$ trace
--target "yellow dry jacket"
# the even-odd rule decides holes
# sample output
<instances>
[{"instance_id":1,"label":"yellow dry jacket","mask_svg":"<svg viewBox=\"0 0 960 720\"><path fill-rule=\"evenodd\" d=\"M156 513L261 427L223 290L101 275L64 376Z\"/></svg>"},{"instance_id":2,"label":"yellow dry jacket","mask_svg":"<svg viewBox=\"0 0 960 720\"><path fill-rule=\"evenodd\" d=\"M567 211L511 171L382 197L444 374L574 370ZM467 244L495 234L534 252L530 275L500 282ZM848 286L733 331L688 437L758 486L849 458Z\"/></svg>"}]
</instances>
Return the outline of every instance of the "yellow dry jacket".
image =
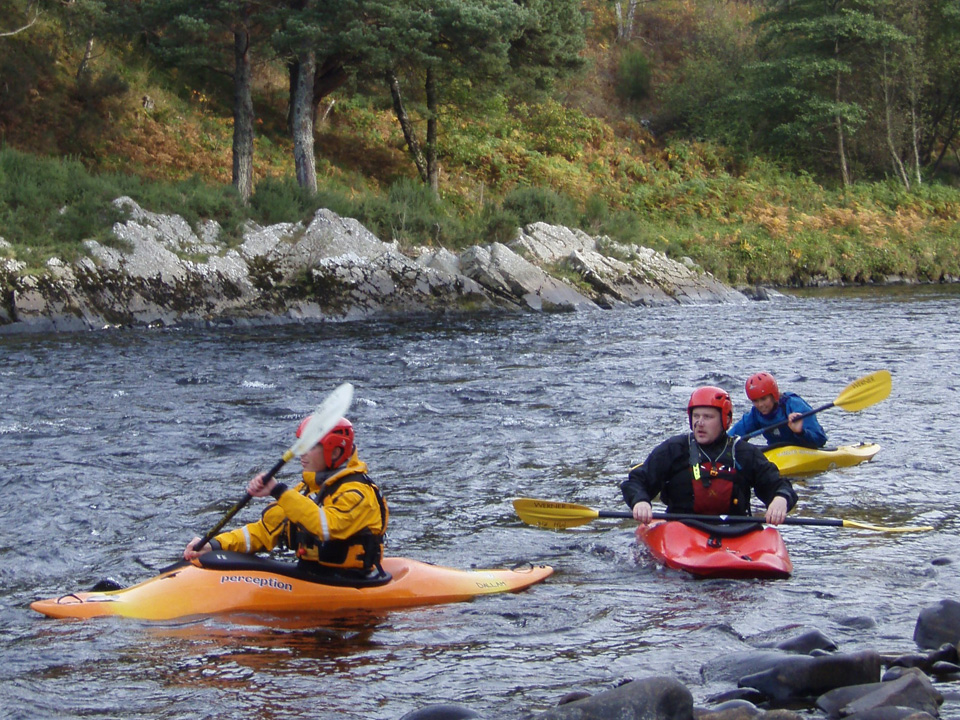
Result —
<instances>
[{"instance_id":1,"label":"yellow dry jacket","mask_svg":"<svg viewBox=\"0 0 960 720\"><path fill-rule=\"evenodd\" d=\"M366 569L379 564L382 554L382 545L388 519L388 510L377 487L366 476L367 467L355 451L346 465L317 485L316 473L304 472L302 482L295 488L284 491L277 502L270 504L264 511L259 521L219 535L215 538L224 550L252 553L272 550L279 544L285 544L296 552L301 560L315 562L325 567Z\"/></svg>"}]
</instances>

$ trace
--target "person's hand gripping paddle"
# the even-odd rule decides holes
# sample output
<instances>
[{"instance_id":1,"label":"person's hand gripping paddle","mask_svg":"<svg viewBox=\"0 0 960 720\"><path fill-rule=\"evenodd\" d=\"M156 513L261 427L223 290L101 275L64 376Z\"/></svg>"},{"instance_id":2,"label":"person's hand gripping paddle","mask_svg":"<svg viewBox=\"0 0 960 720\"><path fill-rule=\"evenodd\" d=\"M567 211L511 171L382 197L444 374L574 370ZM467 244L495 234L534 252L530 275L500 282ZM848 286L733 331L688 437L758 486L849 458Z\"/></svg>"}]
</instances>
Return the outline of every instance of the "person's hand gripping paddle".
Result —
<instances>
[{"instance_id":1,"label":"person's hand gripping paddle","mask_svg":"<svg viewBox=\"0 0 960 720\"><path fill-rule=\"evenodd\" d=\"M281 458L264 476L263 483L267 484L289 460L305 453L314 447L322 437L332 430L339 419L345 415L352 401L354 387L349 383L344 383L330 393L311 415L296 442L283 454ZM208 543L253 497L247 492L242 499L236 503L210 531L193 545L193 550L198 550Z\"/></svg>"}]
</instances>

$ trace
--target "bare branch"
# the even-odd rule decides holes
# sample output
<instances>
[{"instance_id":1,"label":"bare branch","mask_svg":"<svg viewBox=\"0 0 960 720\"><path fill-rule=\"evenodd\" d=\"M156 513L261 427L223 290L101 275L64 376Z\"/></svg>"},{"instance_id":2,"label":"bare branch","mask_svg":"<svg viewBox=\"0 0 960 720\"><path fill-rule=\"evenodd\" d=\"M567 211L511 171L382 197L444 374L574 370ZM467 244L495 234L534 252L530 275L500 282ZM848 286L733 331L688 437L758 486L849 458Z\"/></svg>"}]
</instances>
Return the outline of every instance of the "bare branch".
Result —
<instances>
[{"instance_id":1,"label":"bare branch","mask_svg":"<svg viewBox=\"0 0 960 720\"><path fill-rule=\"evenodd\" d=\"M16 35L30 28L34 24L36 23L41 13L39 6L38 0L33 0L28 4L26 12L27 12L28 16L32 8L34 12L33 18L23 26L13 31L0 32L0 38L8 37Z\"/></svg>"}]
</instances>

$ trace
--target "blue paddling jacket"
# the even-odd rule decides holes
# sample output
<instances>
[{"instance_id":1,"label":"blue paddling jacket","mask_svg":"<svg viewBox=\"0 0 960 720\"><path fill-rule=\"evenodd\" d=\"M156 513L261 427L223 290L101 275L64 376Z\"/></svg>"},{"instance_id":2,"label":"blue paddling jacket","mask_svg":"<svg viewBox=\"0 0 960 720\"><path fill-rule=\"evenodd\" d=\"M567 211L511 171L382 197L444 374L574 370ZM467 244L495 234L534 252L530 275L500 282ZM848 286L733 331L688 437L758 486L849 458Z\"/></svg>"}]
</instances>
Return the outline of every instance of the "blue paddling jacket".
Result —
<instances>
[{"instance_id":1,"label":"blue paddling jacket","mask_svg":"<svg viewBox=\"0 0 960 720\"><path fill-rule=\"evenodd\" d=\"M810 405L799 396L791 392L783 392L773 412L763 415L754 407L727 431L730 436L741 436L787 420L788 416L794 412L803 413L811 410ZM762 433L770 445L796 445L815 448L824 446L827 441L826 435L814 414L803 419L803 429L801 434L796 434L785 424Z\"/></svg>"}]
</instances>

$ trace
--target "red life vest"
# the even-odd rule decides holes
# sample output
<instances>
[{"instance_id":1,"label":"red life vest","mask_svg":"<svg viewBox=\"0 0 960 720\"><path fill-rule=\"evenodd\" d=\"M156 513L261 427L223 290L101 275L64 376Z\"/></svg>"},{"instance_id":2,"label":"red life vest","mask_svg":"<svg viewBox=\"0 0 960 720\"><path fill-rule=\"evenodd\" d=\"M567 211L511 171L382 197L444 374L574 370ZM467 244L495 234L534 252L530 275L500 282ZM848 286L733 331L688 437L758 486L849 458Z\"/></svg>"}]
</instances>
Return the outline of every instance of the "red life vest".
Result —
<instances>
[{"instance_id":1,"label":"red life vest","mask_svg":"<svg viewBox=\"0 0 960 720\"><path fill-rule=\"evenodd\" d=\"M729 439L725 444L723 449L716 458L710 458L691 436L690 443L690 456L694 502L693 512L697 514L719 515L724 514L742 514L742 509L738 508L739 500L734 491L737 477L736 462Z\"/></svg>"}]
</instances>

